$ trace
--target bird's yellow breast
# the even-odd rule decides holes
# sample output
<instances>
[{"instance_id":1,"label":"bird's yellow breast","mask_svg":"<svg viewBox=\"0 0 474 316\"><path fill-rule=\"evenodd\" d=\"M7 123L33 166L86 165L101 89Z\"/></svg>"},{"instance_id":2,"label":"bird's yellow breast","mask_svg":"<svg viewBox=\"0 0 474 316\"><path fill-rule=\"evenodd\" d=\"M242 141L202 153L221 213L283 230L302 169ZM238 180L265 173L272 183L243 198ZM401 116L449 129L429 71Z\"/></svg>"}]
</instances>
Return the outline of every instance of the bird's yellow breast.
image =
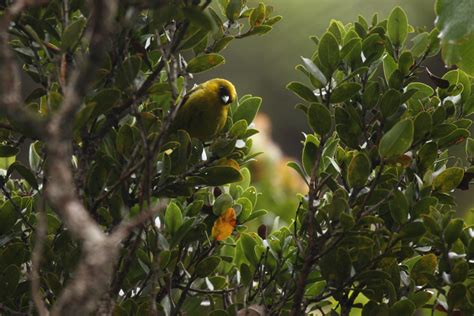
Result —
<instances>
[{"instance_id":1,"label":"bird's yellow breast","mask_svg":"<svg viewBox=\"0 0 474 316\"><path fill-rule=\"evenodd\" d=\"M173 130L182 129L187 131L190 135L203 141L207 141L215 138L225 125L227 119L229 108L228 104L223 104L222 92L228 93L230 103L235 100L236 94L234 86L226 80L222 79L212 79L200 85L196 88L192 90L188 96L186 101L178 111L175 121L173 125Z\"/></svg>"}]
</instances>

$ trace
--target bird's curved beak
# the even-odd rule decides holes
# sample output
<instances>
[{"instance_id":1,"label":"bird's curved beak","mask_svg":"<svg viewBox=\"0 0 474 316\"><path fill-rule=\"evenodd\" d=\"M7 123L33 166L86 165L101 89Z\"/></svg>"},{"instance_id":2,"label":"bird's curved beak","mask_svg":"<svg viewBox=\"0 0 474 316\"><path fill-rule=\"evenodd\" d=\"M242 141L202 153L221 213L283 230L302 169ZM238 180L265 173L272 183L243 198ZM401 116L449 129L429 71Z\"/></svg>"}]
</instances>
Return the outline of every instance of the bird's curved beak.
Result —
<instances>
[{"instance_id":1,"label":"bird's curved beak","mask_svg":"<svg viewBox=\"0 0 474 316\"><path fill-rule=\"evenodd\" d=\"M230 96L226 95L222 95L221 97L221 101L222 100L224 104L228 104L229 100L230 100Z\"/></svg>"}]
</instances>

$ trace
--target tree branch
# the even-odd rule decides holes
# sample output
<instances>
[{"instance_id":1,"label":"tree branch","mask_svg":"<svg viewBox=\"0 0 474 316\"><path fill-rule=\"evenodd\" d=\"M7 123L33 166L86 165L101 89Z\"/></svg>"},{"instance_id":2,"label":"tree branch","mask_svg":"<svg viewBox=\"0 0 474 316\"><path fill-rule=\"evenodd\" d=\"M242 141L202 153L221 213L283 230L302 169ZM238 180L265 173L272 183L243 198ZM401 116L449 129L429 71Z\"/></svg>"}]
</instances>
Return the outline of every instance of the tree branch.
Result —
<instances>
[{"instance_id":1,"label":"tree branch","mask_svg":"<svg viewBox=\"0 0 474 316\"><path fill-rule=\"evenodd\" d=\"M7 8L3 16L0 20L0 67L2 70L0 73L0 90L1 94L0 101L0 110L6 114L10 121L14 122L24 130L41 139L44 134L44 122L30 112L22 106L23 103L20 86L20 77L15 57L9 45L9 36L8 31L13 19L30 5L37 5L47 2L43 0L18 0L11 6Z\"/></svg>"},{"instance_id":2,"label":"tree branch","mask_svg":"<svg viewBox=\"0 0 474 316\"><path fill-rule=\"evenodd\" d=\"M303 314L302 307L306 282L312 266L314 262L314 255L316 242L315 225L315 216L317 209L315 205L319 192L325 182L318 184L318 171L325 142L325 138L322 138L316 155L316 159L312 169L308 197L308 211L305 218L305 221L308 232L308 243L303 257L304 259L303 266L298 276L297 282L291 315L295 316Z\"/></svg>"},{"instance_id":3,"label":"tree branch","mask_svg":"<svg viewBox=\"0 0 474 316\"><path fill-rule=\"evenodd\" d=\"M47 232L47 223L45 206L44 199L42 198L41 204L37 212L38 217L36 229L35 244L32 254L31 282L31 287L32 297L39 315L42 316L49 315L49 312L45 304L41 294L40 273L41 258L44 248L44 244Z\"/></svg>"},{"instance_id":4,"label":"tree branch","mask_svg":"<svg viewBox=\"0 0 474 316\"><path fill-rule=\"evenodd\" d=\"M88 85L92 80L104 54L106 39L112 28L118 5L117 1L108 0L92 1L93 8L89 26L88 37L90 41L90 53L79 68L74 71L66 89L64 101L58 113L52 118L47 127L47 139L46 146L48 157L47 173L50 180L46 189L47 196L52 205L60 215L69 231L82 242L82 257L75 272L74 277L65 288L52 308L51 315L60 315L69 314L86 315L94 311L100 298L106 291L109 285L115 262L119 252L120 243L107 237L99 226L90 216L78 197L71 168L71 140L73 120L87 91Z\"/></svg>"}]
</instances>

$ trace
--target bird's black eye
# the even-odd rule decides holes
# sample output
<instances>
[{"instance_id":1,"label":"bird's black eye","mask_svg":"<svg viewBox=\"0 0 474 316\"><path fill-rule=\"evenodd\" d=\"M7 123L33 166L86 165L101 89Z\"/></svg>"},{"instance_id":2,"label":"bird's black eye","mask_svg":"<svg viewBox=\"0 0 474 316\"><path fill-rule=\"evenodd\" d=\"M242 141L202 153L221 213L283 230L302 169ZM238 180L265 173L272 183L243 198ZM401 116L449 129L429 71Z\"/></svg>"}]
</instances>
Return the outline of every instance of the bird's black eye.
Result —
<instances>
[{"instance_id":1,"label":"bird's black eye","mask_svg":"<svg viewBox=\"0 0 474 316\"><path fill-rule=\"evenodd\" d=\"M226 105L232 103L233 100L231 100L230 93L226 87L222 86L220 86L219 89L219 98L221 99L222 103Z\"/></svg>"}]
</instances>

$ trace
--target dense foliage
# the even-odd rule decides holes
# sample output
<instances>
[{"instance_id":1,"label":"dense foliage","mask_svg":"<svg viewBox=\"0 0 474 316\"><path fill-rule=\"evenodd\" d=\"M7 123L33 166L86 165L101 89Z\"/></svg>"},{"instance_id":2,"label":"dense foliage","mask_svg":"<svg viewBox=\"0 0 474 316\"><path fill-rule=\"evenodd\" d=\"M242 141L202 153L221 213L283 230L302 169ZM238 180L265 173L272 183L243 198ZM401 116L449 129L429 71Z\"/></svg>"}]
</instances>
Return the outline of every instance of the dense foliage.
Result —
<instances>
[{"instance_id":1,"label":"dense foliage","mask_svg":"<svg viewBox=\"0 0 474 316\"><path fill-rule=\"evenodd\" d=\"M302 166L290 164L305 177L310 177L308 197L301 200L301 208L293 228L297 247L296 282L311 284L305 287L296 285L294 304L302 302L311 309L334 307L332 301L336 300L342 314L348 315L361 294L367 298L362 311L363 315L410 315L418 308L443 309L451 313L457 308L470 315L473 311L472 254L473 245L472 230L465 227L463 220L455 216L455 203L450 193L472 176L472 141L469 130L472 123L467 117L474 112L471 78L461 70L450 70L441 79L422 67L424 60L439 53L438 29L417 34L408 46L407 36L413 30L403 9L394 8L387 20L378 21L376 14L369 25L361 16L357 22L345 26L334 20L320 38L313 38L317 46L314 55L297 68L307 75L312 87L294 81L287 86L306 102L297 106L305 112L314 134L306 135L302 157ZM455 145L465 143L467 138L466 153L470 163L451 155L449 149ZM437 89L418 81L418 74L427 71Z\"/></svg>"},{"instance_id":2,"label":"dense foliage","mask_svg":"<svg viewBox=\"0 0 474 316\"><path fill-rule=\"evenodd\" d=\"M412 315L416 309L474 313L473 230L455 215L454 188L468 188L473 172L474 144L469 132L474 105L471 79L463 70L453 69L440 78L430 73L434 88L418 81L425 60L440 53L439 30L422 31L406 40L413 31L403 10L396 7L385 21L374 16L370 24L363 18L346 25L333 20L322 37L313 37L315 52L296 67L308 78L307 83L292 82L287 86L305 102L296 106L305 113L313 133L305 135L301 163L290 163L307 184L308 192L301 192L296 218L287 226L260 226L257 232L249 232L246 225L268 212L256 207L258 196L248 166L257 156L252 151L253 122L263 100L246 94L233 103L224 131L212 141L204 143L181 130L173 134L170 128L176 113L194 83L193 74L207 71L225 62L221 51L243 37L267 34L282 17L273 15L272 8L262 3L253 6L241 0L199 1L95 1L91 8L86 1L31 1L1 2L0 66L6 68L1 79L0 154L1 158L0 259L0 311L6 314L29 314L34 302L39 314L85 314L234 315L239 314L300 315L313 312L347 315L357 308L365 315ZM19 59L23 73L36 84L26 97L14 99L17 85L14 64ZM467 160L454 156L448 150L464 143Z\"/></svg>"}]
</instances>

